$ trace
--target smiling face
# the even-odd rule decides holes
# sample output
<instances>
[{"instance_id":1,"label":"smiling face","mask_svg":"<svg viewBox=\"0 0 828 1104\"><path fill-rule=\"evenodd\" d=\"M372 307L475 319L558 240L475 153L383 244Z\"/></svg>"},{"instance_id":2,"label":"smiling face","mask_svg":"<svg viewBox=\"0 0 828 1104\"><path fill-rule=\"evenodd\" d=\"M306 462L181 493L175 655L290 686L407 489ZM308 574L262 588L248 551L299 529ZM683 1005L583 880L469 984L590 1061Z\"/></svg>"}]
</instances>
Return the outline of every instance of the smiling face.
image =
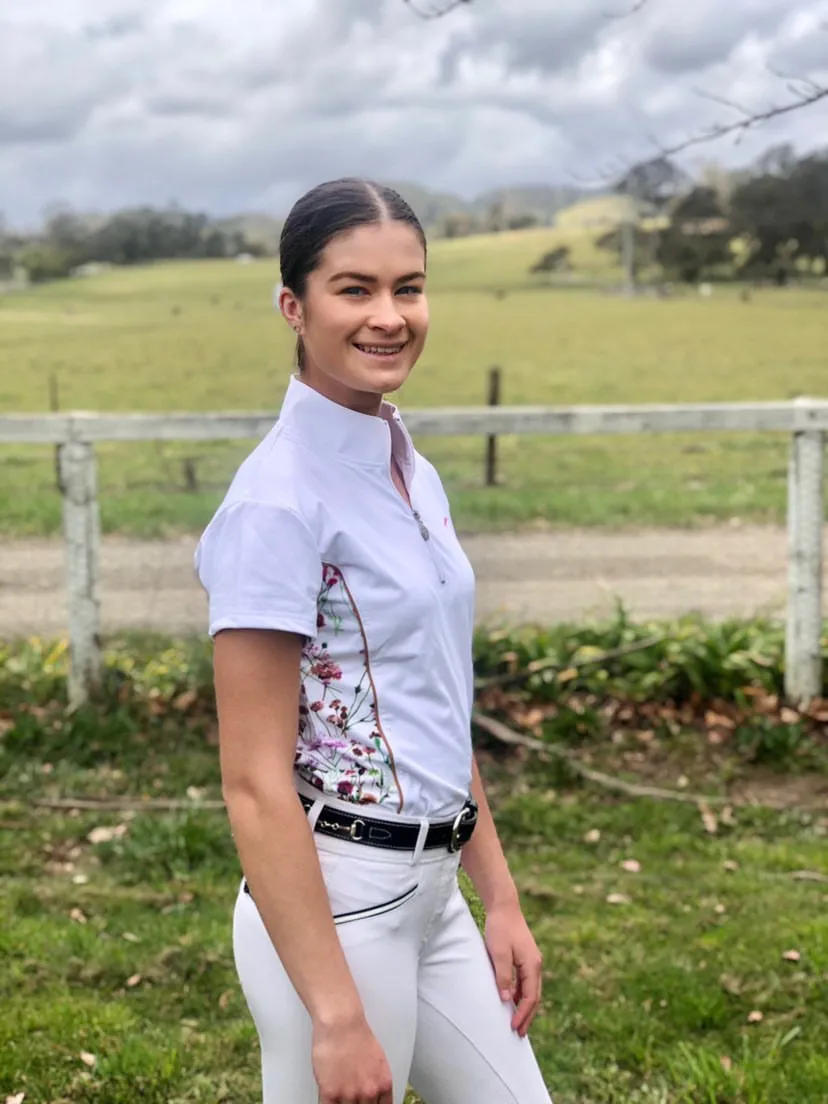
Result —
<instances>
[{"instance_id":1,"label":"smiling face","mask_svg":"<svg viewBox=\"0 0 828 1104\"><path fill-rule=\"evenodd\" d=\"M301 336L304 346L303 381L334 401L366 413L377 413L383 394L397 390L407 379L425 344L429 319L425 290L425 250L415 230L404 222L386 220L339 234L326 245L317 267L308 275L304 298L300 301L289 288L283 289L279 300L282 313Z\"/></svg>"}]
</instances>

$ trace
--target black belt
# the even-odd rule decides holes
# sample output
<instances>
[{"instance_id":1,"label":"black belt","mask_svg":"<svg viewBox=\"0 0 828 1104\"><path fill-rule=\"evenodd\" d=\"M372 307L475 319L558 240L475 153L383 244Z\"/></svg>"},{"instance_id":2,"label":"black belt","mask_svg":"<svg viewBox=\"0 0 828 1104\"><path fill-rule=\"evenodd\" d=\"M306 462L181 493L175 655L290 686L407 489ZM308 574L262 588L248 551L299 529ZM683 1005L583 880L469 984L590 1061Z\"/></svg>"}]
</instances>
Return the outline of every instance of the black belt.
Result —
<instances>
[{"instance_id":1,"label":"black belt","mask_svg":"<svg viewBox=\"0 0 828 1104\"><path fill-rule=\"evenodd\" d=\"M395 850L414 851L421 828L416 824L398 824L364 815L361 811L353 813L329 806L324 804L316 821L315 830L320 834L380 848ZM478 806L470 798L453 820L433 823L429 827L425 838L424 849L444 848L451 852L456 852L471 839L478 817ZM314 804L314 800L300 793L300 799L307 812Z\"/></svg>"},{"instance_id":2,"label":"black belt","mask_svg":"<svg viewBox=\"0 0 828 1104\"><path fill-rule=\"evenodd\" d=\"M419 824L401 824L357 814L323 805L315 824L315 832L335 838L350 840L355 843L392 850L411 851L415 849L420 830ZM478 805L470 798L452 821L437 822L429 826L424 843L424 849L444 848L454 854L472 837L478 818ZM306 812L313 806L315 800L300 794L300 799ZM251 894L246 878L243 883L244 893Z\"/></svg>"}]
</instances>

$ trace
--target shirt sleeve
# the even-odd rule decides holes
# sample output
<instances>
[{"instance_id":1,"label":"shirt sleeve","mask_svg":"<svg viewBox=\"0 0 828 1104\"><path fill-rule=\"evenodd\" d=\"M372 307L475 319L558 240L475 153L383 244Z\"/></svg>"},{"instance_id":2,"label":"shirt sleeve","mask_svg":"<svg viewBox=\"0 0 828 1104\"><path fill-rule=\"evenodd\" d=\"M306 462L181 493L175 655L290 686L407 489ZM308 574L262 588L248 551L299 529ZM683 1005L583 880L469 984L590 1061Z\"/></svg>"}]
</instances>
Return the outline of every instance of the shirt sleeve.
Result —
<instances>
[{"instance_id":1,"label":"shirt sleeve","mask_svg":"<svg viewBox=\"0 0 828 1104\"><path fill-rule=\"evenodd\" d=\"M213 636L223 629L255 628L290 631L312 639L317 633L317 602L322 572L321 558L312 533L304 520L290 508L244 499L220 510L203 534L195 556L196 571L209 597L209 635Z\"/></svg>"}]
</instances>

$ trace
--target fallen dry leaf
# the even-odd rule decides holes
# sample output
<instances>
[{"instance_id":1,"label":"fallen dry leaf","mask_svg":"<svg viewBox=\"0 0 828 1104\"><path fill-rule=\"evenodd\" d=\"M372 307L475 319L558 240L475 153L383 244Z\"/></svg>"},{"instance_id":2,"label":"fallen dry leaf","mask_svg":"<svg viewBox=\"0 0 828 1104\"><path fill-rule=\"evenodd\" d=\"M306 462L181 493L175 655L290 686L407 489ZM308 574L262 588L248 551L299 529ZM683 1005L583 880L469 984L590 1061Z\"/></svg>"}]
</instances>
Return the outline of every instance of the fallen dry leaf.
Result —
<instances>
[{"instance_id":1,"label":"fallen dry leaf","mask_svg":"<svg viewBox=\"0 0 828 1104\"><path fill-rule=\"evenodd\" d=\"M557 676L557 681L560 683L566 683L578 677L578 671L575 667L570 667L559 672Z\"/></svg>"},{"instance_id":2,"label":"fallen dry leaf","mask_svg":"<svg viewBox=\"0 0 828 1104\"><path fill-rule=\"evenodd\" d=\"M126 986L131 988L136 986L141 983L142 977L140 974L134 974L128 978L126 982Z\"/></svg>"},{"instance_id":3,"label":"fallen dry leaf","mask_svg":"<svg viewBox=\"0 0 828 1104\"><path fill-rule=\"evenodd\" d=\"M82 1051L79 1056L81 1061L87 1066L91 1068L95 1067L97 1061L96 1056L88 1052Z\"/></svg>"},{"instance_id":4,"label":"fallen dry leaf","mask_svg":"<svg viewBox=\"0 0 828 1104\"><path fill-rule=\"evenodd\" d=\"M606 898L606 902L611 905L625 905L630 903L630 899L626 895L618 893L612 893Z\"/></svg>"},{"instance_id":5,"label":"fallen dry leaf","mask_svg":"<svg viewBox=\"0 0 828 1104\"><path fill-rule=\"evenodd\" d=\"M114 826L101 826L92 829L87 836L87 840L94 844L106 842L110 842L115 839L123 837L128 830L128 825L124 823Z\"/></svg>"},{"instance_id":6,"label":"fallen dry leaf","mask_svg":"<svg viewBox=\"0 0 828 1104\"><path fill-rule=\"evenodd\" d=\"M801 719L799 712L791 707L785 706L780 710L780 719L783 724L792 725L799 723Z\"/></svg>"},{"instance_id":7,"label":"fallen dry leaf","mask_svg":"<svg viewBox=\"0 0 828 1104\"><path fill-rule=\"evenodd\" d=\"M74 921L83 924L87 924L87 917L79 907L75 907L70 910L69 916Z\"/></svg>"},{"instance_id":8,"label":"fallen dry leaf","mask_svg":"<svg viewBox=\"0 0 828 1104\"><path fill-rule=\"evenodd\" d=\"M7 1096L5 1100L5 1104L22 1104L25 1099L25 1092L21 1092L14 1095Z\"/></svg>"},{"instance_id":9,"label":"fallen dry leaf","mask_svg":"<svg viewBox=\"0 0 828 1104\"><path fill-rule=\"evenodd\" d=\"M172 702L173 708L181 712L187 711L197 700L197 692L194 690L190 690L180 693Z\"/></svg>"},{"instance_id":10,"label":"fallen dry leaf","mask_svg":"<svg viewBox=\"0 0 828 1104\"><path fill-rule=\"evenodd\" d=\"M723 869L729 872L733 872L739 869L739 863L733 860L725 860L723 863Z\"/></svg>"},{"instance_id":11,"label":"fallen dry leaf","mask_svg":"<svg viewBox=\"0 0 828 1104\"><path fill-rule=\"evenodd\" d=\"M88 875L81 873L73 875L72 880L73 884L80 885L87 884L89 880Z\"/></svg>"},{"instance_id":12,"label":"fallen dry leaf","mask_svg":"<svg viewBox=\"0 0 828 1104\"><path fill-rule=\"evenodd\" d=\"M717 727L732 731L736 726L736 722L730 717L726 715L709 709L704 716L705 725L709 728Z\"/></svg>"},{"instance_id":13,"label":"fallen dry leaf","mask_svg":"<svg viewBox=\"0 0 828 1104\"><path fill-rule=\"evenodd\" d=\"M726 1055L720 1056L720 1064L722 1068L725 1072L730 1072L732 1069L733 1063L731 1058Z\"/></svg>"},{"instance_id":14,"label":"fallen dry leaf","mask_svg":"<svg viewBox=\"0 0 828 1104\"><path fill-rule=\"evenodd\" d=\"M719 979L721 986L729 995L736 996L740 995L743 987L743 983L741 979L731 974L722 974Z\"/></svg>"},{"instance_id":15,"label":"fallen dry leaf","mask_svg":"<svg viewBox=\"0 0 828 1104\"><path fill-rule=\"evenodd\" d=\"M753 1024L759 1023L763 1021L764 1015L761 1011L757 1010L753 1010L748 1014L747 1021L748 1023Z\"/></svg>"},{"instance_id":16,"label":"fallen dry leaf","mask_svg":"<svg viewBox=\"0 0 828 1104\"><path fill-rule=\"evenodd\" d=\"M140 942L140 938L132 932L124 932L121 938L128 942L135 943Z\"/></svg>"},{"instance_id":17,"label":"fallen dry leaf","mask_svg":"<svg viewBox=\"0 0 828 1104\"><path fill-rule=\"evenodd\" d=\"M699 810L705 831L711 834L716 834L718 827L718 822L716 816L705 802L699 803Z\"/></svg>"},{"instance_id":18,"label":"fallen dry leaf","mask_svg":"<svg viewBox=\"0 0 828 1104\"><path fill-rule=\"evenodd\" d=\"M601 838L601 831L598 829L592 829L585 834L584 841L589 844L597 844Z\"/></svg>"},{"instance_id":19,"label":"fallen dry leaf","mask_svg":"<svg viewBox=\"0 0 828 1104\"><path fill-rule=\"evenodd\" d=\"M221 1010L226 1010L233 995L231 990L226 990L219 996L218 1004Z\"/></svg>"},{"instance_id":20,"label":"fallen dry leaf","mask_svg":"<svg viewBox=\"0 0 828 1104\"><path fill-rule=\"evenodd\" d=\"M192 800L197 801L204 797L207 788L191 786L186 789L186 796Z\"/></svg>"},{"instance_id":21,"label":"fallen dry leaf","mask_svg":"<svg viewBox=\"0 0 828 1104\"><path fill-rule=\"evenodd\" d=\"M720 915L724 914L726 911L726 906L718 902L714 907L715 912Z\"/></svg>"},{"instance_id":22,"label":"fallen dry leaf","mask_svg":"<svg viewBox=\"0 0 828 1104\"><path fill-rule=\"evenodd\" d=\"M797 950L791 949L783 952L782 958L786 961L796 963L800 962L801 958L801 953Z\"/></svg>"},{"instance_id":23,"label":"fallen dry leaf","mask_svg":"<svg viewBox=\"0 0 828 1104\"><path fill-rule=\"evenodd\" d=\"M632 859L622 861L621 865L624 870L629 873L640 873L641 869L641 865L639 861Z\"/></svg>"}]
</instances>

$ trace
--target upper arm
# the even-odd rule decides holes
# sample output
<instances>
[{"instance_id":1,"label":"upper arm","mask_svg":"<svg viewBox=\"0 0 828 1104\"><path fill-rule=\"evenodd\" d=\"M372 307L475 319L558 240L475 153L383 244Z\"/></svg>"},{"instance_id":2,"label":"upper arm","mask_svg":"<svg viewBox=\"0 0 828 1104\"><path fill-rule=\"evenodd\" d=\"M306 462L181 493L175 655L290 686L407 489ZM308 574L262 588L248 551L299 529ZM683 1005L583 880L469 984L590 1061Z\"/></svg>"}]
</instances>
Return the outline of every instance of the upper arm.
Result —
<instances>
[{"instance_id":1,"label":"upper arm","mask_svg":"<svg viewBox=\"0 0 828 1104\"><path fill-rule=\"evenodd\" d=\"M315 540L306 522L294 509L274 503L243 499L222 508L202 536L196 558L198 574L209 596L209 632L215 639L214 664L223 783L225 788L253 788L292 768L297 743L301 653L305 639L316 636L317 602L323 567Z\"/></svg>"},{"instance_id":2,"label":"upper arm","mask_svg":"<svg viewBox=\"0 0 828 1104\"><path fill-rule=\"evenodd\" d=\"M281 780L291 777L297 740L301 655L305 638L292 632L254 630L221 630L214 640L214 666L222 779L225 792L255 789L264 782Z\"/></svg>"}]
</instances>

